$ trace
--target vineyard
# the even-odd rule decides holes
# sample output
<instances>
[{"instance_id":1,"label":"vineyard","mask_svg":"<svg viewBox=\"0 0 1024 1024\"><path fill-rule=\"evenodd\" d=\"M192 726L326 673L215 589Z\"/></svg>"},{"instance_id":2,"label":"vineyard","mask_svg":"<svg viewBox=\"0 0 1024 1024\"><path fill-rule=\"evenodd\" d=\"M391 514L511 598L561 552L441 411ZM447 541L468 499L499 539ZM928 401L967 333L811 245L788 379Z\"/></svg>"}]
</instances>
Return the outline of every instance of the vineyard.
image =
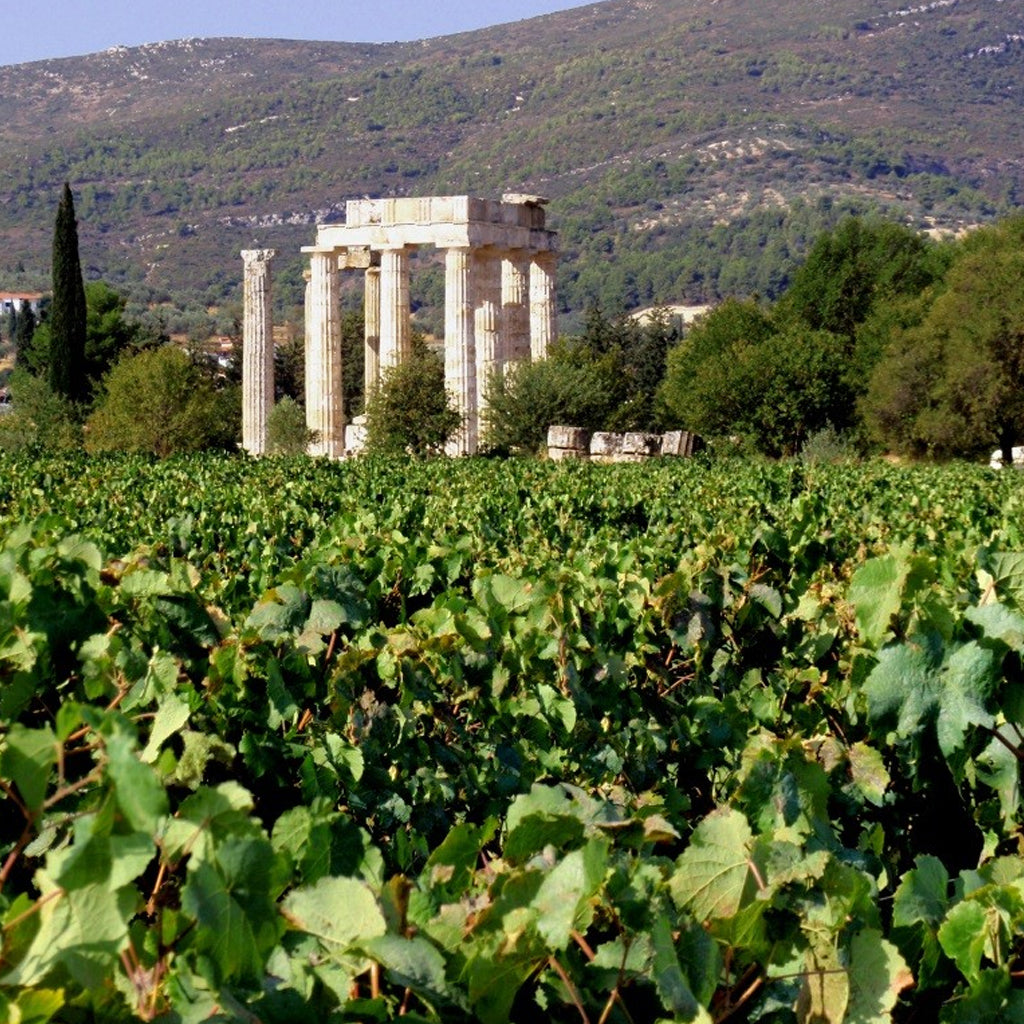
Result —
<instances>
[{"instance_id":1,"label":"vineyard","mask_svg":"<svg viewBox=\"0 0 1024 1024\"><path fill-rule=\"evenodd\" d=\"M519 461L324 461L203 456L164 460L76 455L0 458L0 1019L14 1024L109 1022L474 1022L775 1022L797 1024L1024 1021L1024 872L1019 771L1024 738L1024 477L968 465L916 467L685 460L617 466Z\"/></svg>"}]
</instances>

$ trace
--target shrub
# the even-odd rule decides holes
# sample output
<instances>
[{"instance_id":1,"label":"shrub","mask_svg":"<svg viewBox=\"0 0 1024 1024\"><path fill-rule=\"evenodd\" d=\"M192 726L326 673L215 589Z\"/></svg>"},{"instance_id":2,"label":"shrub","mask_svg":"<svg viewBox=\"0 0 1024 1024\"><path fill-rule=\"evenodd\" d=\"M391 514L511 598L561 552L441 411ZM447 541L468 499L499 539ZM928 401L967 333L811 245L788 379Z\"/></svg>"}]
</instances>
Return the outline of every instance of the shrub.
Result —
<instances>
[{"instance_id":1,"label":"shrub","mask_svg":"<svg viewBox=\"0 0 1024 1024\"><path fill-rule=\"evenodd\" d=\"M269 454L290 455L304 454L308 449L309 445L318 439L319 433L307 427L304 410L292 397L284 397L276 403L268 415L267 426L267 450Z\"/></svg>"},{"instance_id":2,"label":"shrub","mask_svg":"<svg viewBox=\"0 0 1024 1024\"><path fill-rule=\"evenodd\" d=\"M234 420L234 393L217 392L184 351L169 345L121 358L105 380L105 394L86 424L86 447L88 451L121 450L165 456L212 447L230 447L238 433Z\"/></svg>"},{"instance_id":3,"label":"shrub","mask_svg":"<svg viewBox=\"0 0 1024 1024\"><path fill-rule=\"evenodd\" d=\"M443 453L446 442L461 428L462 420L445 387L443 360L420 343L405 362L384 372L381 383L369 397L366 408L367 451L377 453L426 455Z\"/></svg>"}]
</instances>

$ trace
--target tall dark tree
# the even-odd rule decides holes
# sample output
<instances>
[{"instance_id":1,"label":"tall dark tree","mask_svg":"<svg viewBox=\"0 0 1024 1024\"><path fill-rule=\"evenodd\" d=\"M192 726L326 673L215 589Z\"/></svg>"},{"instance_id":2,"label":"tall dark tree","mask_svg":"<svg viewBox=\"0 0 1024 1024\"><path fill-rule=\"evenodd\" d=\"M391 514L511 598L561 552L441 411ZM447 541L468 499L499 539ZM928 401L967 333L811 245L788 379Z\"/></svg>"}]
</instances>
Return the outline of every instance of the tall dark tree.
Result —
<instances>
[{"instance_id":1,"label":"tall dark tree","mask_svg":"<svg viewBox=\"0 0 1024 1024\"><path fill-rule=\"evenodd\" d=\"M53 292L50 316L50 350L49 383L54 392L76 402L84 398L87 391L85 356L87 332L87 308L79 255L77 225L70 186L66 182L56 218L53 243L52 272Z\"/></svg>"},{"instance_id":2,"label":"tall dark tree","mask_svg":"<svg viewBox=\"0 0 1024 1024\"><path fill-rule=\"evenodd\" d=\"M33 352L33 339L38 325L36 317L31 305L26 299L21 302L21 309L17 316L15 332L13 336L17 353L16 357L19 366L37 374L36 357L38 353Z\"/></svg>"}]
</instances>

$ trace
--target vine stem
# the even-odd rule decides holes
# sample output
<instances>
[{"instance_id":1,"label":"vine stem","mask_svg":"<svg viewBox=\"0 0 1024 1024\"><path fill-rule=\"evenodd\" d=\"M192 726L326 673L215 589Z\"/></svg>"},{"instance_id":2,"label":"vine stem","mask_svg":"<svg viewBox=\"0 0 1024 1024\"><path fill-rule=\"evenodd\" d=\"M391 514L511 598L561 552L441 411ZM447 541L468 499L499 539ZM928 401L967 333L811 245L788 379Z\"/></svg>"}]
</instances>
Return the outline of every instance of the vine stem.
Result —
<instances>
[{"instance_id":1,"label":"vine stem","mask_svg":"<svg viewBox=\"0 0 1024 1024\"><path fill-rule=\"evenodd\" d=\"M21 835L0 869L0 891L1 893L19 857L31 840L32 836L31 817L23 829Z\"/></svg>"},{"instance_id":2,"label":"vine stem","mask_svg":"<svg viewBox=\"0 0 1024 1024\"><path fill-rule=\"evenodd\" d=\"M56 888L39 899L23 912L2 926L1 931L5 933L17 926L21 922L40 910L45 904L63 895L65 890Z\"/></svg>"},{"instance_id":3,"label":"vine stem","mask_svg":"<svg viewBox=\"0 0 1024 1024\"><path fill-rule=\"evenodd\" d=\"M582 1003L576 988L566 972L555 956L549 956L548 964L556 971L568 991L573 1002L577 1009L584 1024L590 1024L590 1020Z\"/></svg>"}]
</instances>

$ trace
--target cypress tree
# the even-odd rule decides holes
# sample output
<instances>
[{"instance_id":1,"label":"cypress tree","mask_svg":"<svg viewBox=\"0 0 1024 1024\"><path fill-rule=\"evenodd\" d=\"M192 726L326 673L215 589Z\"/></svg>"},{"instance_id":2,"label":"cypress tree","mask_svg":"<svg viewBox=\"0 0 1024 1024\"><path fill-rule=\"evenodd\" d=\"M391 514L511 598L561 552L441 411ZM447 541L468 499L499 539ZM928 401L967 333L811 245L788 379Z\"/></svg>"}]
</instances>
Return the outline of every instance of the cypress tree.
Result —
<instances>
[{"instance_id":1,"label":"cypress tree","mask_svg":"<svg viewBox=\"0 0 1024 1024\"><path fill-rule=\"evenodd\" d=\"M32 372L38 372L36 365L36 354L32 350L33 337L37 326L37 320L31 305L28 301L22 301L21 310L17 317L14 339L17 351L17 362Z\"/></svg>"},{"instance_id":2,"label":"cypress tree","mask_svg":"<svg viewBox=\"0 0 1024 1024\"><path fill-rule=\"evenodd\" d=\"M86 300L79 256L77 226L70 186L66 182L56 218L53 243L52 271L53 293L50 314L50 350L49 383L54 392L72 401L80 401L85 395Z\"/></svg>"}]
</instances>

